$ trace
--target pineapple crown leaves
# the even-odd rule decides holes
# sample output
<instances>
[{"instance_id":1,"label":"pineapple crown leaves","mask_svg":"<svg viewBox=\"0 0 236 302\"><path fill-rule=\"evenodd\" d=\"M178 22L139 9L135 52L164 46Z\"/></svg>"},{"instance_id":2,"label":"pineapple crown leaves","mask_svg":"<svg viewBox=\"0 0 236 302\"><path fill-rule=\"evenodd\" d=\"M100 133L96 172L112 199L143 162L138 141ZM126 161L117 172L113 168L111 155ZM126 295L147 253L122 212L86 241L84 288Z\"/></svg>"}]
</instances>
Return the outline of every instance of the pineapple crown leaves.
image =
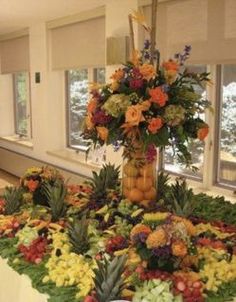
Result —
<instances>
[{"instance_id":1,"label":"pineapple crown leaves","mask_svg":"<svg viewBox=\"0 0 236 302\"><path fill-rule=\"evenodd\" d=\"M19 210L22 204L23 196L23 192L22 188L14 187L6 187L5 190L3 197L5 201L5 214L7 215L11 215Z\"/></svg>"},{"instance_id":2,"label":"pineapple crown leaves","mask_svg":"<svg viewBox=\"0 0 236 302\"><path fill-rule=\"evenodd\" d=\"M116 189L119 183L119 171L120 167L116 167L113 165L109 164L108 164L103 165L103 166L99 173L93 171L93 178L91 178L92 185L93 191L94 189L95 194L104 195L108 189Z\"/></svg>"},{"instance_id":3,"label":"pineapple crown leaves","mask_svg":"<svg viewBox=\"0 0 236 302\"><path fill-rule=\"evenodd\" d=\"M97 261L98 268L94 270L95 274L94 283L95 283L96 297L99 302L108 302L119 299L121 295L121 293L125 286L125 282L123 277L122 277L127 259L127 255L122 255L121 257L116 257L111 261L109 261L105 258L103 262Z\"/></svg>"},{"instance_id":4,"label":"pineapple crown leaves","mask_svg":"<svg viewBox=\"0 0 236 302\"><path fill-rule=\"evenodd\" d=\"M65 216L67 209L67 205L65 201L67 194L67 189L62 180L57 180L52 186L50 183L46 182L42 184L42 190L44 193L47 199L49 205L51 209L52 219L53 222L57 221L61 218Z\"/></svg>"},{"instance_id":5,"label":"pineapple crown leaves","mask_svg":"<svg viewBox=\"0 0 236 302\"><path fill-rule=\"evenodd\" d=\"M176 179L176 183L171 185L171 190L169 196L171 205L171 209L176 215L187 217L191 215L194 209L195 198L194 194L192 190L188 188L186 180L184 179L178 178L180 179Z\"/></svg>"},{"instance_id":6,"label":"pineapple crown leaves","mask_svg":"<svg viewBox=\"0 0 236 302\"><path fill-rule=\"evenodd\" d=\"M90 220L86 219L86 215L85 213L80 220L75 220L69 225L68 229L68 233L72 247L73 252L77 253L78 254L82 254L86 253L89 249L90 248L89 241L88 229L89 225L89 221Z\"/></svg>"}]
</instances>

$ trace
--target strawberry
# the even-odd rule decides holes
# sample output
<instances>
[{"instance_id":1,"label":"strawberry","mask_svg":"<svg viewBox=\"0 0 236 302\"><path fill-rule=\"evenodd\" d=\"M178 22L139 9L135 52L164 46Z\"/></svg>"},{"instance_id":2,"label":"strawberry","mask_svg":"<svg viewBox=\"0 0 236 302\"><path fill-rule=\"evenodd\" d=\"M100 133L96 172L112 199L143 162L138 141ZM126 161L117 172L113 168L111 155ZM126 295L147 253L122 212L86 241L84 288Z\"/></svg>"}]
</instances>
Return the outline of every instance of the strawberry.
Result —
<instances>
[{"instance_id":1,"label":"strawberry","mask_svg":"<svg viewBox=\"0 0 236 302\"><path fill-rule=\"evenodd\" d=\"M176 286L179 291L183 292L186 288L186 286L184 282L182 281L178 281L180 282L177 282Z\"/></svg>"}]
</instances>

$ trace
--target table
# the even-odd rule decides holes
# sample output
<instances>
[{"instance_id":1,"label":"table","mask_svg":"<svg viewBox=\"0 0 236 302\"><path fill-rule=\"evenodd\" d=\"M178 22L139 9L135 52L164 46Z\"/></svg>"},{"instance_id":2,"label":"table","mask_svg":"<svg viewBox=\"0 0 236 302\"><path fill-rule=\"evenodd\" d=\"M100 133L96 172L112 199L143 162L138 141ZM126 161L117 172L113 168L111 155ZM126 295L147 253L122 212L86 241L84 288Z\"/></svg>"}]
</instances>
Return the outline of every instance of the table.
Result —
<instances>
[{"instance_id":1,"label":"table","mask_svg":"<svg viewBox=\"0 0 236 302\"><path fill-rule=\"evenodd\" d=\"M25 275L20 275L10 267L7 265L7 260L0 258L0 301L3 302L47 302L48 295L41 294L36 290L32 288L30 278Z\"/></svg>"}]
</instances>

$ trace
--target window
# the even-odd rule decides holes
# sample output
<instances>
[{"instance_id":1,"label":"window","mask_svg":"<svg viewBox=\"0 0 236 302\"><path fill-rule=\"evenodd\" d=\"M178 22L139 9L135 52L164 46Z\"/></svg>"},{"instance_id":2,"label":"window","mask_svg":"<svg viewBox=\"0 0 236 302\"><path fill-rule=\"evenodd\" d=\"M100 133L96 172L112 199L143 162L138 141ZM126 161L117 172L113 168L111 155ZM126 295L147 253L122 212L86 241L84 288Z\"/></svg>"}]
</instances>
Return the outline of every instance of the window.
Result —
<instances>
[{"instance_id":1,"label":"window","mask_svg":"<svg viewBox=\"0 0 236 302\"><path fill-rule=\"evenodd\" d=\"M76 149L87 150L88 143L80 137L82 133L84 128L84 119L86 112L87 102L89 98L89 82L105 83L105 68L96 68L92 69L75 69L66 71L67 83L67 146Z\"/></svg>"},{"instance_id":2,"label":"window","mask_svg":"<svg viewBox=\"0 0 236 302\"><path fill-rule=\"evenodd\" d=\"M216 123L220 126L218 129L218 145L217 160L218 164L217 175L217 183L236 187L236 65L223 65L219 67L220 73L218 73L220 78L218 90L219 90L218 97L218 118Z\"/></svg>"},{"instance_id":3,"label":"window","mask_svg":"<svg viewBox=\"0 0 236 302\"><path fill-rule=\"evenodd\" d=\"M190 169L186 168L180 164L176 161L176 157L174 156L172 148L170 147L165 149L164 164L165 169L167 172L171 172L175 174L180 174L188 176L197 179L202 179L203 175L204 143L205 142L199 141L192 141L189 145L189 149L192 155L193 165L198 169L195 173ZM206 72L206 66L200 65L194 65L186 67L191 71L198 73ZM204 88L201 89L198 87L195 88L198 89L197 93L201 95L204 98L206 98L206 89ZM201 116L202 119L204 119L204 116Z\"/></svg>"},{"instance_id":4,"label":"window","mask_svg":"<svg viewBox=\"0 0 236 302\"><path fill-rule=\"evenodd\" d=\"M31 137L30 113L30 104L29 83L29 74L25 72L18 72L20 73L16 73L13 75L14 91L14 111L15 129L15 133L19 135L21 137Z\"/></svg>"}]
</instances>

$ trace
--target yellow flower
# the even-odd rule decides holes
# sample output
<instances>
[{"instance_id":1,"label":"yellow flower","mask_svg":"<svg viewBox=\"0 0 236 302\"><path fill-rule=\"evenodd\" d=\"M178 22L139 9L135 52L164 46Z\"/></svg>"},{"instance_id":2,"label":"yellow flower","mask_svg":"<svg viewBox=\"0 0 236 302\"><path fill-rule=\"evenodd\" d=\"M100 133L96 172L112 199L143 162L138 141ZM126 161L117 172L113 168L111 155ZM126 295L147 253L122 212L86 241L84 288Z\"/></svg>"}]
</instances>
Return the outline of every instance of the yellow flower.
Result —
<instances>
[{"instance_id":1,"label":"yellow flower","mask_svg":"<svg viewBox=\"0 0 236 302\"><path fill-rule=\"evenodd\" d=\"M90 114L88 114L85 119L85 123L88 130L90 130L94 128L94 125L92 121L92 115Z\"/></svg>"},{"instance_id":2,"label":"yellow flower","mask_svg":"<svg viewBox=\"0 0 236 302\"><path fill-rule=\"evenodd\" d=\"M96 129L98 133L99 138L104 141L106 141L108 136L109 131L108 130L106 127L98 126L97 125Z\"/></svg>"},{"instance_id":3,"label":"yellow flower","mask_svg":"<svg viewBox=\"0 0 236 302\"><path fill-rule=\"evenodd\" d=\"M172 247L171 245L173 255L179 257L183 257L187 255L187 248L183 241L181 240L177 240L179 241L175 241L172 245Z\"/></svg>"},{"instance_id":4,"label":"yellow flower","mask_svg":"<svg viewBox=\"0 0 236 302\"><path fill-rule=\"evenodd\" d=\"M151 231L150 227L143 224L139 224L135 225L131 231L130 235L131 241L134 241L136 235L141 234L145 234L147 235L151 233Z\"/></svg>"},{"instance_id":5,"label":"yellow flower","mask_svg":"<svg viewBox=\"0 0 236 302\"><path fill-rule=\"evenodd\" d=\"M155 70L153 65L148 64L144 64L138 68L140 69L139 70L142 75L144 79L150 80L152 78L156 75Z\"/></svg>"},{"instance_id":6,"label":"yellow flower","mask_svg":"<svg viewBox=\"0 0 236 302\"><path fill-rule=\"evenodd\" d=\"M113 81L111 84L111 88L113 91L117 91L120 85L119 84L117 81Z\"/></svg>"},{"instance_id":7,"label":"yellow flower","mask_svg":"<svg viewBox=\"0 0 236 302\"><path fill-rule=\"evenodd\" d=\"M182 222L184 225L187 231L190 236L194 236L196 233L196 229L195 227L190 220L177 216L172 216L172 219L176 222Z\"/></svg>"},{"instance_id":8,"label":"yellow flower","mask_svg":"<svg viewBox=\"0 0 236 302\"><path fill-rule=\"evenodd\" d=\"M146 244L148 249L157 248L163 246L167 243L167 235L164 229L160 228L149 234L149 235L146 241Z\"/></svg>"}]
</instances>

